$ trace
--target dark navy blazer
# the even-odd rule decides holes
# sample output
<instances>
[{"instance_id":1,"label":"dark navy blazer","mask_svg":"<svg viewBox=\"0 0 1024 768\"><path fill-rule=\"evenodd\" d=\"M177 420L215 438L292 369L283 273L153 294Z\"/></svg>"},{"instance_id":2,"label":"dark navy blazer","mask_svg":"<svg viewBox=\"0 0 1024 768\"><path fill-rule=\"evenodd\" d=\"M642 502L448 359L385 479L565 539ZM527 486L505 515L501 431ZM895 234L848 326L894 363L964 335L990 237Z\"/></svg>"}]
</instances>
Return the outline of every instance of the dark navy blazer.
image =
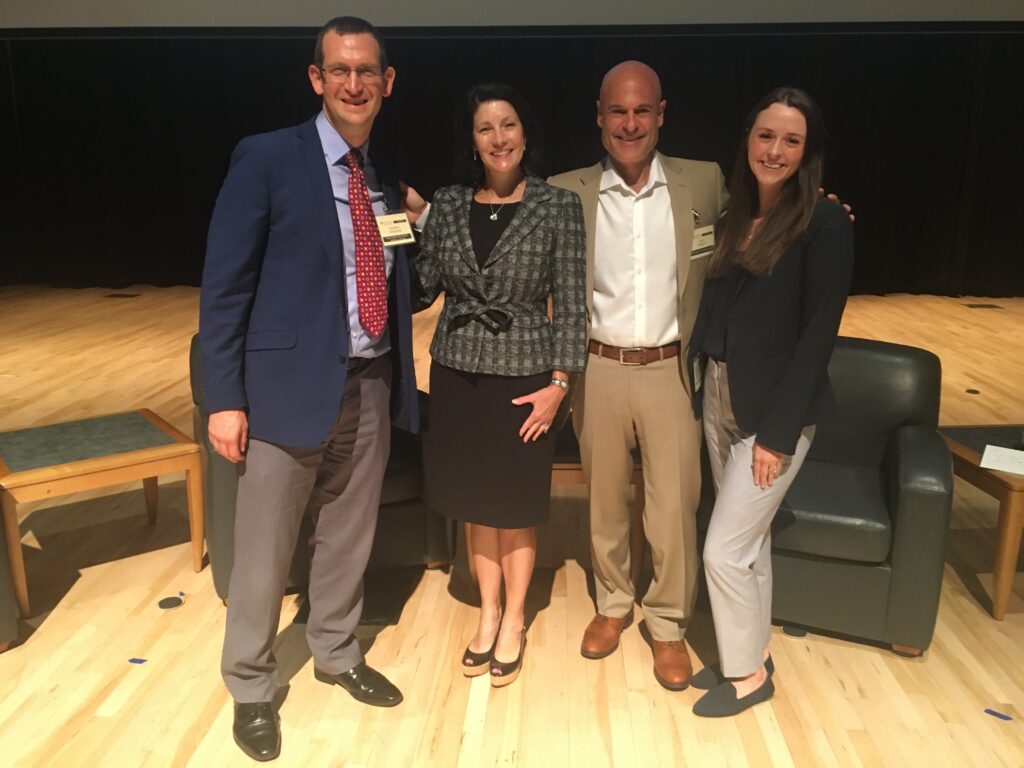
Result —
<instances>
[{"instance_id":1,"label":"dark navy blazer","mask_svg":"<svg viewBox=\"0 0 1024 768\"><path fill-rule=\"evenodd\" d=\"M300 125L243 139L234 150L226 179L217 198L209 230L200 302L200 330L206 410L247 409L251 437L294 447L314 447L324 439L335 422L347 375L349 327L340 230L329 174L313 118ZM419 427L413 363L409 266L405 247L395 247L395 261L389 281L389 327L393 363L392 420L398 426L415 432ZM389 211L401 210L397 179L371 150L370 159L378 173Z\"/></svg>"},{"instance_id":2,"label":"dark navy blazer","mask_svg":"<svg viewBox=\"0 0 1024 768\"><path fill-rule=\"evenodd\" d=\"M724 276L707 279L691 342L691 350L703 352L713 309L728 312L725 346L730 399L737 425L745 432L757 435L757 444L792 456L803 427L829 418L837 408L827 370L849 291L854 259L853 227L844 209L829 200L818 201L807 231L780 258L770 275L745 274L738 288Z\"/></svg>"}]
</instances>

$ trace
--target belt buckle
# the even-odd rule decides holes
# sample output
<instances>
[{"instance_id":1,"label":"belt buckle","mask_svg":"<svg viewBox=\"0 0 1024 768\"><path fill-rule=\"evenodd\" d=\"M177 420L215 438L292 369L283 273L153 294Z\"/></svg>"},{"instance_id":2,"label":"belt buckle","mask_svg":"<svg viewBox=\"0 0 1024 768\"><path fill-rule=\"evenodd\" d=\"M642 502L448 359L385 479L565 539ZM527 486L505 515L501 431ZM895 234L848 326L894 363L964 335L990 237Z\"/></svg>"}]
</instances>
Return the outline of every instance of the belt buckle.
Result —
<instances>
[{"instance_id":1,"label":"belt buckle","mask_svg":"<svg viewBox=\"0 0 1024 768\"><path fill-rule=\"evenodd\" d=\"M641 366L645 364L641 356L641 360L637 362L629 362L624 359L624 353L631 352L638 352L642 354L643 347L635 347L631 348L619 348L619 362L621 365L636 366Z\"/></svg>"}]
</instances>

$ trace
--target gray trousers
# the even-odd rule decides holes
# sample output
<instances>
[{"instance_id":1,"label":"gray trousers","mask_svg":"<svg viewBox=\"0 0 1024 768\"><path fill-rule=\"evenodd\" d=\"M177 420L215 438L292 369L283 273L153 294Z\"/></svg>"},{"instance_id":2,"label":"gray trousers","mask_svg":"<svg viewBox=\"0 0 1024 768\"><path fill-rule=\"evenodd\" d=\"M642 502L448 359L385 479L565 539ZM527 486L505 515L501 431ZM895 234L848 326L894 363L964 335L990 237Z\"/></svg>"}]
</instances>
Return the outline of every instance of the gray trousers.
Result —
<instances>
[{"instance_id":1,"label":"gray trousers","mask_svg":"<svg viewBox=\"0 0 1024 768\"><path fill-rule=\"evenodd\" d=\"M703 410L705 434L716 492L716 499L704 547L704 564L723 674L728 677L744 677L754 673L763 663L763 653L770 641L772 592L771 551L771 523L784 497L798 472L813 441L814 425L803 428L794 456L785 456L778 476L771 486L763 489L754 484L752 470L753 452L756 435L741 431L735 421L730 400L726 365L709 359L705 376Z\"/></svg>"},{"instance_id":2,"label":"gray trousers","mask_svg":"<svg viewBox=\"0 0 1024 768\"><path fill-rule=\"evenodd\" d=\"M295 550L301 520L308 510L314 520L309 595L308 642L316 668L335 675L360 664L363 655L353 634L361 616L363 595L362 580L372 545L390 442L389 404L391 381L391 360L386 354L358 371L349 372L335 425L321 446L297 449L251 439L240 473L235 523L235 559L230 581L221 673L234 700L241 703L270 701L281 683L273 650L289 568Z\"/></svg>"}]
</instances>

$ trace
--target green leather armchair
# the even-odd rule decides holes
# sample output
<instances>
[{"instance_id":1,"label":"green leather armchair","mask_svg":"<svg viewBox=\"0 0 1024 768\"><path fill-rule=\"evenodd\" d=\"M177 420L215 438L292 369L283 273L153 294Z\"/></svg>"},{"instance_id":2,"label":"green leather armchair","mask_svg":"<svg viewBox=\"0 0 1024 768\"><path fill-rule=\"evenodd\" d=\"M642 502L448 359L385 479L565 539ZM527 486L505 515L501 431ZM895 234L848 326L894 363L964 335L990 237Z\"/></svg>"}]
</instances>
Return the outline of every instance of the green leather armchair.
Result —
<instances>
[{"instance_id":1,"label":"green leather armchair","mask_svg":"<svg viewBox=\"0 0 1024 768\"><path fill-rule=\"evenodd\" d=\"M883 643L904 655L919 655L931 644L940 596L953 487L951 457L937 430L941 374L940 359L924 349L863 339L839 337L828 369L839 406L837 418L819 425L810 453L773 522L773 618L791 633L811 628ZM710 473L705 473L704 489L712 488Z\"/></svg>"},{"instance_id":2,"label":"green leather armchair","mask_svg":"<svg viewBox=\"0 0 1024 768\"><path fill-rule=\"evenodd\" d=\"M446 564L451 560L448 528L445 520L427 509L422 501L421 448L420 436L392 428L390 459L385 475L375 537L368 570L397 566ZM207 437L208 414L203 407L202 369L198 337L193 336L190 353L190 378L194 407L193 414L194 437L200 446L203 460L207 547L216 590L221 599L226 599L234 557L234 517L237 486L236 466L213 451ZM312 521L307 517L303 521L289 576L289 587L298 588L308 583L309 561L309 541L312 534ZM426 413L425 395L421 393L421 413Z\"/></svg>"}]
</instances>

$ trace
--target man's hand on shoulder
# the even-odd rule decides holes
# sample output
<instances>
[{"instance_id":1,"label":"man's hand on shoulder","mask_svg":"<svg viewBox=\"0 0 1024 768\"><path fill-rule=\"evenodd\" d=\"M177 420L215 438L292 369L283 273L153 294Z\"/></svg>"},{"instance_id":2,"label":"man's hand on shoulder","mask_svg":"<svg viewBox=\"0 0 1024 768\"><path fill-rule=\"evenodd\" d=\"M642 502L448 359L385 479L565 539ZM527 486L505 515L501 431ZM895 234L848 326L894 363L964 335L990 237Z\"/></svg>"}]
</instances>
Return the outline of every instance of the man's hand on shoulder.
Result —
<instances>
[{"instance_id":1,"label":"man's hand on shoulder","mask_svg":"<svg viewBox=\"0 0 1024 768\"><path fill-rule=\"evenodd\" d=\"M248 438L248 425L246 412L242 410L226 410L210 413L207 430L210 442L216 452L233 463L237 463L243 460Z\"/></svg>"},{"instance_id":2,"label":"man's hand on shoulder","mask_svg":"<svg viewBox=\"0 0 1024 768\"><path fill-rule=\"evenodd\" d=\"M411 225L415 225L420 217L426 211L428 204L424 198L412 187L401 181L399 183L402 199L402 212L406 213Z\"/></svg>"},{"instance_id":3,"label":"man's hand on shoulder","mask_svg":"<svg viewBox=\"0 0 1024 768\"><path fill-rule=\"evenodd\" d=\"M851 205L844 203L833 193L825 194L825 189L819 186L819 195L822 195L833 202L841 206L847 213L851 222L855 222L855 215L853 214Z\"/></svg>"}]
</instances>

